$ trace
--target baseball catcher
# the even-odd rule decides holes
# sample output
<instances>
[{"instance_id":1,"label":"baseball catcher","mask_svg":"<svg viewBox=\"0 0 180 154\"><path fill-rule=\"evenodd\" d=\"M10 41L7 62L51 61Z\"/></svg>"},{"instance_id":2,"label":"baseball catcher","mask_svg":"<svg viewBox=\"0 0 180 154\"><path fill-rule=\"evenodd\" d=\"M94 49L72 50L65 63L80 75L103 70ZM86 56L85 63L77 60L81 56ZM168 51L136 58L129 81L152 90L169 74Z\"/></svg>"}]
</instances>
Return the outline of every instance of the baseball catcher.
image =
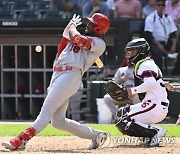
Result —
<instances>
[{"instance_id":1,"label":"baseball catcher","mask_svg":"<svg viewBox=\"0 0 180 154\"><path fill-rule=\"evenodd\" d=\"M166 116L168 112L169 101L167 98L167 93L162 76L161 70L159 68L149 56L148 58L148 52L150 47L147 41L143 38L139 38L131 41L128 43L125 49L128 53L128 57L132 60L132 62L135 66L134 72L135 78L135 87L132 87L126 90L120 90L126 95L139 94L141 102L136 104L123 107L119 108L117 114L119 117L118 122L115 124L119 131L126 135L138 137L148 138L150 140L147 143L148 146L158 146L160 142L165 135L167 129L156 126L151 125L162 121ZM124 96L119 95L119 98L123 98Z\"/></svg>"}]
</instances>

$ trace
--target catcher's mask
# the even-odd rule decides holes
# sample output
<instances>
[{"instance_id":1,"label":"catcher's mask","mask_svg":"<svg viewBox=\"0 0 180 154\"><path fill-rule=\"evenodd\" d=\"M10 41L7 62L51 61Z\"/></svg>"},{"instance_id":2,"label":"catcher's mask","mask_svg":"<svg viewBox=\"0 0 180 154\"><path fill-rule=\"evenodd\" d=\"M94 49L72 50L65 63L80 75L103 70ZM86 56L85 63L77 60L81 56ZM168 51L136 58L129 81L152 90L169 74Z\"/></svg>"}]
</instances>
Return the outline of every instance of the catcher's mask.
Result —
<instances>
[{"instance_id":1,"label":"catcher's mask","mask_svg":"<svg viewBox=\"0 0 180 154\"><path fill-rule=\"evenodd\" d=\"M128 67L133 67L134 65L132 61L132 58L127 58L127 63Z\"/></svg>"},{"instance_id":2,"label":"catcher's mask","mask_svg":"<svg viewBox=\"0 0 180 154\"><path fill-rule=\"evenodd\" d=\"M150 47L147 41L143 38L137 38L139 39L135 39L129 42L128 43L125 48L125 50L128 54L127 56L132 63L135 64L140 60L141 60L147 57L148 56L148 52L150 48Z\"/></svg>"},{"instance_id":3,"label":"catcher's mask","mask_svg":"<svg viewBox=\"0 0 180 154\"><path fill-rule=\"evenodd\" d=\"M110 26L110 22L108 18L109 17L107 17L104 15L100 13L96 13L91 17L87 17L87 19L91 22L96 25L93 29L94 33L98 35L100 35L105 34L108 30Z\"/></svg>"}]
</instances>

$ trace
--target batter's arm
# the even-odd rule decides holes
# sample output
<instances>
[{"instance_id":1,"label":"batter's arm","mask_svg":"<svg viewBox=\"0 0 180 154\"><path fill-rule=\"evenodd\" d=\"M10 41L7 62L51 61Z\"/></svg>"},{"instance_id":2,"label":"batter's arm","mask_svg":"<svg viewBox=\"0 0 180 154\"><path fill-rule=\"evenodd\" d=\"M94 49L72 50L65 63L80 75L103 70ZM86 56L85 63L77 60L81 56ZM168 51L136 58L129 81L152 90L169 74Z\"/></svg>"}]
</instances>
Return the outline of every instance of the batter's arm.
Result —
<instances>
[{"instance_id":1,"label":"batter's arm","mask_svg":"<svg viewBox=\"0 0 180 154\"><path fill-rule=\"evenodd\" d=\"M73 24L72 23L69 27L69 33L70 41L73 42L73 39L75 35L80 35L80 34L77 30L75 25Z\"/></svg>"},{"instance_id":2,"label":"batter's arm","mask_svg":"<svg viewBox=\"0 0 180 154\"><path fill-rule=\"evenodd\" d=\"M70 39L69 36L69 28L72 24L76 27L82 24L81 19L82 18L78 15L74 14L72 18L68 24L65 28L63 32L63 37L68 38L66 39Z\"/></svg>"},{"instance_id":3,"label":"batter's arm","mask_svg":"<svg viewBox=\"0 0 180 154\"><path fill-rule=\"evenodd\" d=\"M62 37L59 43L58 48L57 57L58 57L67 45L69 41L70 40L64 37Z\"/></svg>"},{"instance_id":4,"label":"batter's arm","mask_svg":"<svg viewBox=\"0 0 180 154\"><path fill-rule=\"evenodd\" d=\"M82 35L78 32L74 24L70 25L69 29L69 33L70 39L72 43L76 43L78 47L79 46L81 48L83 48L85 50L89 50L91 49L92 39Z\"/></svg>"}]
</instances>

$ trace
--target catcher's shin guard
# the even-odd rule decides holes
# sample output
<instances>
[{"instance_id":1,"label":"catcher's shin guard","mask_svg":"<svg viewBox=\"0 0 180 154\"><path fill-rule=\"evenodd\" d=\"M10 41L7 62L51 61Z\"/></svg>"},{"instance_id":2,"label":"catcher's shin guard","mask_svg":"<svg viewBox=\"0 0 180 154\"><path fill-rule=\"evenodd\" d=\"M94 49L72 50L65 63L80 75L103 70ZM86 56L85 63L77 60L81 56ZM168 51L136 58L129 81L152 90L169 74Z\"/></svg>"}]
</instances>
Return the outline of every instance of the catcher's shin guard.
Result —
<instances>
[{"instance_id":1,"label":"catcher's shin guard","mask_svg":"<svg viewBox=\"0 0 180 154\"><path fill-rule=\"evenodd\" d=\"M117 129L125 135L127 135L137 137L146 137L150 138L154 136L157 132L157 130L149 127L152 127L150 126L144 126L143 124L136 122L134 122L134 121L121 118L119 118L119 120L116 124Z\"/></svg>"},{"instance_id":2,"label":"catcher's shin guard","mask_svg":"<svg viewBox=\"0 0 180 154\"><path fill-rule=\"evenodd\" d=\"M34 128L32 127L27 128L24 132L22 132L16 137L10 140L10 143L17 149L23 144L27 142L29 140L34 136L35 136L35 132L36 132Z\"/></svg>"}]
</instances>

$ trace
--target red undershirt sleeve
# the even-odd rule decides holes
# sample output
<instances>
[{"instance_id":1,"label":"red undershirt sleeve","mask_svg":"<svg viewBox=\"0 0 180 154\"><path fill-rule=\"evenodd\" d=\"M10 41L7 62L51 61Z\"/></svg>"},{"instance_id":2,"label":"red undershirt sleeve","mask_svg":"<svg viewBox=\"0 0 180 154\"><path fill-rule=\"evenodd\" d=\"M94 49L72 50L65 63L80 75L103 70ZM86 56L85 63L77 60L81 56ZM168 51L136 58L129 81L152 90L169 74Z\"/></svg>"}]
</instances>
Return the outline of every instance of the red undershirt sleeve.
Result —
<instances>
[{"instance_id":1,"label":"red undershirt sleeve","mask_svg":"<svg viewBox=\"0 0 180 154\"><path fill-rule=\"evenodd\" d=\"M67 45L69 41L67 38L63 37L62 37L58 46L58 48L57 57L58 57Z\"/></svg>"}]
</instances>

